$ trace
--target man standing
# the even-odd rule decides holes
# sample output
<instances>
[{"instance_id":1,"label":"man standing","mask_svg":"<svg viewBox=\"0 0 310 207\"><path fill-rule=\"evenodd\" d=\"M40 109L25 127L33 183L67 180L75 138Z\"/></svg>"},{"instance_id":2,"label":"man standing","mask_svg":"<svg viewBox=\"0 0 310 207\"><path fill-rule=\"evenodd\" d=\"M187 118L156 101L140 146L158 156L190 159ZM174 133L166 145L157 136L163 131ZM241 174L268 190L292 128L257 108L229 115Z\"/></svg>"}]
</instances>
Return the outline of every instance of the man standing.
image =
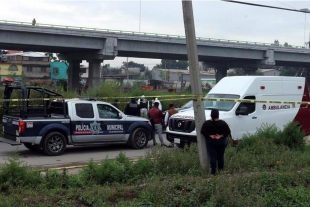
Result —
<instances>
[{"instance_id":1,"label":"man standing","mask_svg":"<svg viewBox=\"0 0 310 207\"><path fill-rule=\"evenodd\" d=\"M36 25L36 21L35 17L32 21L32 25L35 26Z\"/></svg>"},{"instance_id":2,"label":"man standing","mask_svg":"<svg viewBox=\"0 0 310 207\"><path fill-rule=\"evenodd\" d=\"M138 105L135 99L136 98L131 98L131 100L126 106L124 112L126 115L139 116L140 116L140 110Z\"/></svg>"},{"instance_id":3,"label":"man standing","mask_svg":"<svg viewBox=\"0 0 310 207\"><path fill-rule=\"evenodd\" d=\"M203 123L201 130L201 134L205 136L207 150L209 154L210 160L211 170L211 174L215 175L216 171L216 166L218 166L218 171L222 171L224 167L224 154L227 143L227 137L231 135L231 131L228 125L225 121L219 119L219 111L216 109L212 109L211 112L211 120L208 120Z\"/></svg>"},{"instance_id":4,"label":"man standing","mask_svg":"<svg viewBox=\"0 0 310 207\"><path fill-rule=\"evenodd\" d=\"M118 103L118 99L115 99L113 103L111 104L114 106L119 109Z\"/></svg>"},{"instance_id":5,"label":"man standing","mask_svg":"<svg viewBox=\"0 0 310 207\"><path fill-rule=\"evenodd\" d=\"M140 113L142 117L146 118L147 116L148 111L149 109L149 105L148 101L143 94L139 100L138 99L138 104L140 109Z\"/></svg>"},{"instance_id":6,"label":"man standing","mask_svg":"<svg viewBox=\"0 0 310 207\"><path fill-rule=\"evenodd\" d=\"M168 127L169 120L171 116L177 113L178 113L178 109L177 111L174 107L174 104L169 104L169 110L166 112L164 122L165 122L165 126ZM171 148L175 147L174 146L174 144L172 141L169 146L166 147Z\"/></svg>"},{"instance_id":7,"label":"man standing","mask_svg":"<svg viewBox=\"0 0 310 207\"><path fill-rule=\"evenodd\" d=\"M161 122L163 117L162 111L158 108L159 104L158 102L154 102L154 106L150 109L148 113L148 117L153 120L155 131L158 135L159 139L161 143L161 146L165 146L164 141L163 143L162 132L162 126ZM155 135L154 138L154 145L156 145Z\"/></svg>"}]
</instances>

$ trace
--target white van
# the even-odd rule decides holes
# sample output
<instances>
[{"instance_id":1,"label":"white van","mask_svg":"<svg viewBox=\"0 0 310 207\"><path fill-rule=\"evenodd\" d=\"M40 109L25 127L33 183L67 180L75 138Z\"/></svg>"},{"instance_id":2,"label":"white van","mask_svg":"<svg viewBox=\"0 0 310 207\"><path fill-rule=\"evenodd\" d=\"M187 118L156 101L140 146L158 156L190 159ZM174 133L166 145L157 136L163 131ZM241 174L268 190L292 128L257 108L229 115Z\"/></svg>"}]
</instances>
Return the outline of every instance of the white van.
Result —
<instances>
[{"instance_id":1,"label":"white van","mask_svg":"<svg viewBox=\"0 0 310 207\"><path fill-rule=\"evenodd\" d=\"M206 98L241 99L254 99L258 102L252 103L225 101L204 101L206 120L210 119L210 113L213 108L218 109L220 113L219 118L225 120L231 129L231 136L234 141L240 140L244 134L254 134L259 127L263 124L274 124L280 129L289 122L293 120L299 122L307 136L310 134L310 106L306 104L302 104L294 103L302 101L310 102L309 95L308 86L304 77L265 76L234 76L224 78L215 85L206 96ZM197 141L196 134L193 107L192 109L177 113L170 118L169 125L166 130L168 140L182 146ZM286 101L286 103L280 103L276 101ZM276 102L273 102L264 103L267 100Z\"/></svg>"}]
</instances>

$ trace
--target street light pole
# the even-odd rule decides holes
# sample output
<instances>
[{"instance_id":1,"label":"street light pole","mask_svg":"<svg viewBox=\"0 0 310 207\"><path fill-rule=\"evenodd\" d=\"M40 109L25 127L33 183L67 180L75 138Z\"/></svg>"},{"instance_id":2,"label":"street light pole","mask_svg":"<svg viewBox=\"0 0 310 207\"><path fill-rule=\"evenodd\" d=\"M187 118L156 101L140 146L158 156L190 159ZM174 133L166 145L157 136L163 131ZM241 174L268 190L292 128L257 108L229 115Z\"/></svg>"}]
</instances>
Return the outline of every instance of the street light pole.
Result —
<instances>
[{"instance_id":1,"label":"street light pole","mask_svg":"<svg viewBox=\"0 0 310 207\"><path fill-rule=\"evenodd\" d=\"M126 63L127 71L127 84L129 84L129 80L128 67L128 56L127 59L127 65Z\"/></svg>"},{"instance_id":2,"label":"street light pole","mask_svg":"<svg viewBox=\"0 0 310 207\"><path fill-rule=\"evenodd\" d=\"M200 162L201 167L205 170L209 172L209 156L207 151L205 138L201 135L201 129L203 124L206 119L205 115L204 104L202 100L201 101L202 96L202 92L199 67L196 39L192 2L191 0L182 0L184 25L186 37L186 42L187 50L189 65L190 79L192 92L197 98L197 100L193 102L195 122L197 139Z\"/></svg>"}]
</instances>

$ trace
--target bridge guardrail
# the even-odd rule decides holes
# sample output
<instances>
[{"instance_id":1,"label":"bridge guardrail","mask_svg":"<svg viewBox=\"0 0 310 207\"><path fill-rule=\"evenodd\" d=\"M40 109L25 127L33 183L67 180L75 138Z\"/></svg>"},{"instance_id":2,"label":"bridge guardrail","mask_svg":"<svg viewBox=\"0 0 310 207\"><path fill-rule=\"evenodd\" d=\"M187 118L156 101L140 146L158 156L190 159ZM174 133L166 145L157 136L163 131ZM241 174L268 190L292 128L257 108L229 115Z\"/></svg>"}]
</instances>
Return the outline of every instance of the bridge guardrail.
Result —
<instances>
[{"instance_id":1,"label":"bridge guardrail","mask_svg":"<svg viewBox=\"0 0 310 207\"><path fill-rule=\"evenodd\" d=\"M117 30L107 29L97 28L81 27L73 26L57 25L40 23L36 23L36 26L55 27L59 28L72 29L76 29L92 31L98 31L113 32L117 33L134 34L149 36L169 37L186 39L185 38L185 36L178 35L162 34L157 33L137 32L133 31ZM286 47L291 48L308 49L307 47L301 46L288 45L269 43L255 42L247 41L233 40L221 39L211 38L197 37L198 40L209 41L217 41L221 42L238 43L245 44L271 46ZM4 20L0 20L0 23L8 23L15 24L28 25L32 26L32 22L23 22Z\"/></svg>"}]
</instances>

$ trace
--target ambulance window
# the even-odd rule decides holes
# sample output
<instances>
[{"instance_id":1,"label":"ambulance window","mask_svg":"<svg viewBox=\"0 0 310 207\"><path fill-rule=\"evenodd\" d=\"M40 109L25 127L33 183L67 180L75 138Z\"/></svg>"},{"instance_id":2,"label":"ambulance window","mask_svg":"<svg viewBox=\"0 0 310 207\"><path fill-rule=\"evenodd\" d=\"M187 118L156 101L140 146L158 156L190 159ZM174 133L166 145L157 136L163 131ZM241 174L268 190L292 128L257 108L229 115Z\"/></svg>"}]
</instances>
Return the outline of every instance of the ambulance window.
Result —
<instances>
[{"instance_id":1,"label":"ambulance window","mask_svg":"<svg viewBox=\"0 0 310 207\"><path fill-rule=\"evenodd\" d=\"M118 118L118 116L119 112L112 107L108 105L102 104L97 104L98 111L100 119L101 118Z\"/></svg>"},{"instance_id":2,"label":"ambulance window","mask_svg":"<svg viewBox=\"0 0 310 207\"><path fill-rule=\"evenodd\" d=\"M248 114L250 114L254 112L255 110L255 103L240 103L239 107L238 106L237 111L240 110L240 107L242 107L246 106L248 110ZM256 99L255 96L246 96L242 99L249 99L254 100Z\"/></svg>"},{"instance_id":3,"label":"ambulance window","mask_svg":"<svg viewBox=\"0 0 310 207\"><path fill-rule=\"evenodd\" d=\"M81 118L94 118L94 113L92 104L91 103L89 104L77 104L75 105L76 109L76 115Z\"/></svg>"}]
</instances>

